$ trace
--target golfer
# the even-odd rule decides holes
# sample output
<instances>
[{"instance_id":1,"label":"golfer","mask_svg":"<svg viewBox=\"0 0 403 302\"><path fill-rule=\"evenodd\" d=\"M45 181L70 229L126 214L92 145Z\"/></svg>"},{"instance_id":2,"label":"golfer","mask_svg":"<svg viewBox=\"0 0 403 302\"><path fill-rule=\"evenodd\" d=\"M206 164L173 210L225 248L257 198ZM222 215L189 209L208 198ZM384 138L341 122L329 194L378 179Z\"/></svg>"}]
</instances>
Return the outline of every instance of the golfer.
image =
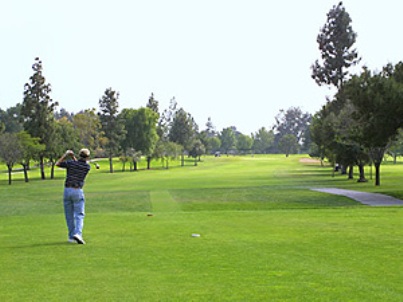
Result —
<instances>
[{"instance_id":1,"label":"golfer","mask_svg":"<svg viewBox=\"0 0 403 302\"><path fill-rule=\"evenodd\" d=\"M65 215L68 231L68 241L72 243L85 244L82 234L85 212L85 199L83 189L85 179L90 169L89 161L90 151L87 149L80 149L78 161L72 150L67 150L65 154L56 162L56 166L67 169L67 172L65 182L64 194L63 198Z\"/></svg>"}]
</instances>

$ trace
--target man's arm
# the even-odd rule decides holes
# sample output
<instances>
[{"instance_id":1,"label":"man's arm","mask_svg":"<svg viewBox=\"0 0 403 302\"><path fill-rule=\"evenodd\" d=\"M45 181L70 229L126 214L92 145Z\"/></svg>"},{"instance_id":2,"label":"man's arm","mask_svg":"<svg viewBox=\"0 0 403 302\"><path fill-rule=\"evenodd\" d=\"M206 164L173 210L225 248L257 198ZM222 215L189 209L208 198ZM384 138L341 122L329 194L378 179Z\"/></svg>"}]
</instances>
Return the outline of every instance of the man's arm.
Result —
<instances>
[{"instance_id":1,"label":"man's arm","mask_svg":"<svg viewBox=\"0 0 403 302\"><path fill-rule=\"evenodd\" d=\"M66 157L71 156L73 160L77 160L74 155L74 152L71 150L67 150L58 160L55 164L56 166L60 166L60 165L64 160L65 162Z\"/></svg>"}]
</instances>

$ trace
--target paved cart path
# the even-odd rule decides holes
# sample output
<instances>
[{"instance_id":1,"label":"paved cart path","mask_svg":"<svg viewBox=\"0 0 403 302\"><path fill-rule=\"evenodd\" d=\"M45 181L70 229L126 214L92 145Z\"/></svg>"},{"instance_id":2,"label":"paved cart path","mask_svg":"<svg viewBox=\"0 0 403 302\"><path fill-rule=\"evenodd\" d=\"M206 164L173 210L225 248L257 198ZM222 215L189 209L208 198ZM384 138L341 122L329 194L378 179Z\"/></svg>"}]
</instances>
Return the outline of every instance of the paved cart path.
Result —
<instances>
[{"instance_id":1,"label":"paved cart path","mask_svg":"<svg viewBox=\"0 0 403 302\"><path fill-rule=\"evenodd\" d=\"M352 190L339 189L335 188L313 188L310 190L326 193L345 196L355 200L363 204L371 206L403 206L403 200L397 199L393 197L378 193L374 193L360 192Z\"/></svg>"}]
</instances>

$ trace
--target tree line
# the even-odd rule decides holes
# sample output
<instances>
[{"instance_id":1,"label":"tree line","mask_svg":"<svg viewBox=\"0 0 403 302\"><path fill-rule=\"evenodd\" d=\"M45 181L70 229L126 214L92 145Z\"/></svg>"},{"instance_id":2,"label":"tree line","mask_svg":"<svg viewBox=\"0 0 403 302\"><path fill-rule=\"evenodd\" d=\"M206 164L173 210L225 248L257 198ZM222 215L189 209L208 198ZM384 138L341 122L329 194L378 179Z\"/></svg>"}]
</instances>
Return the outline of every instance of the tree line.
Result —
<instances>
[{"instance_id":1,"label":"tree line","mask_svg":"<svg viewBox=\"0 0 403 302\"><path fill-rule=\"evenodd\" d=\"M0 157L8 167L10 184L12 167L16 164L21 164L26 175L31 161L38 161L41 173L41 179L45 179L44 164L50 165L52 179L56 158L67 149L76 150L83 146L90 148L95 156L110 158L110 172L113 172L112 158L119 157L123 165L130 163L130 170L136 170L139 158L146 158L148 170L152 159L160 159L168 169L171 160L180 156L183 165L185 155L194 158L196 164L202 154L283 153L287 155L298 152L308 152L311 156L330 161L352 178L354 166L359 168L359 181L366 181L364 170L365 165L375 165L375 184L380 186L380 165L387 152L395 157L403 153L403 63L387 64L379 71L371 71L365 66L356 74L351 75L351 69L359 64L361 59L354 47L357 36L351 25L352 19L341 2L328 11L326 24L321 28L317 38L321 58L311 65L312 77L319 86L335 87L336 92L333 97L328 97L321 109L313 115L304 112L298 107L292 107L287 110L280 110L271 129L261 128L256 132L249 135L241 134L234 126L217 131L209 117L205 129L200 130L192 115L179 106L173 97L168 108L162 111L152 92L144 107L137 109L126 108L119 110L119 93L111 88L107 88L99 100L99 109L86 109L75 114L62 109L55 111L59 104L50 98L51 85L46 82L41 61L37 57L32 67L33 74L25 85L23 102L5 110L0 110Z\"/></svg>"},{"instance_id":2,"label":"tree line","mask_svg":"<svg viewBox=\"0 0 403 302\"><path fill-rule=\"evenodd\" d=\"M403 137L402 133L403 119L403 62L394 65L390 63L384 66L381 71L370 71L365 65L358 74L350 75L351 67L358 65L361 59L354 47L357 35L353 30L351 24L351 19L342 2L331 9L327 15L327 22L320 31L317 40L321 54L321 61L317 60L312 66L312 77L318 85L325 85L336 88L336 93L332 98L328 98L326 104L313 116L310 129L312 143L310 155L328 160L352 178L354 166L358 167L360 182L367 182L364 171L364 165L375 165L375 185L380 185L380 166L386 153L390 153L395 157L403 152Z\"/></svg>"},{"instance_id":3,"label":"tree line","mask_svg":"<svg viewBox=\"0 0 403 302\"><path fill-rule=\"evenodd\" d=\"M0 109L0 157L7 166L10 185L12 181L12 170L15 165L22 165L25 181L28 182L28 172L31 162L38 162L41 178L46 179L45 166L50 166L50 179L54 178L54 170L57 159L67 149L77 150L83 147L90 148L94 157L109 158L109 171L113 174L113 159L119 157L124 170L128 162L131 171L136 170L138 161L142 158L147 159L147 169L149 169L153 159L159 159L167 169L170 161L179 157L183 166L185 156L193 157L195 166L203 154L285 153L285 155L309 149L309 124L312 116L297 107L292 107L287 110L281 110L275 119L276 123L271 129L261 128L255 133L248 135L242 134L234 127L228 127L217 132L212 121L208 119L205 129L201 130L190 113L179 107L174 96L170 101L169 108L160 111L158 100L151 94L145 106L137 109L127 108L119 109L119 93L111 88L107 88L99 100L99 108L85 109L75 114L67 112L65 109L55 110L60 105L51 98L51 85L45 80L42 61L36 57L32 68L33 74L25 85L22 103L5 110Z\"/></svg>"}]
</instances>

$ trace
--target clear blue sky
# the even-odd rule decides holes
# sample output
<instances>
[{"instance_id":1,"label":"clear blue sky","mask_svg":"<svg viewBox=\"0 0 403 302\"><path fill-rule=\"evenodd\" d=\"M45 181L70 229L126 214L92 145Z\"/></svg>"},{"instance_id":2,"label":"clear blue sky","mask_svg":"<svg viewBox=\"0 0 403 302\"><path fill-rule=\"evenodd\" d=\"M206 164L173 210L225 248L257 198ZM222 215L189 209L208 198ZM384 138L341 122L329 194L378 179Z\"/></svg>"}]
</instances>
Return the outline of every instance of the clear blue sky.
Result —
<instances>
[{"instance_id":1,"label":"clear blue sky","mask_svg":"<svg viewBox=\"0 0 403 302\"><path fill-rule=\"evenodd\" d=\"M0 108L5 109L22 101L23 87L33 72L31 67L37 55L43 61L45 79L52 85L52 98L68 111L77 112L82 109L98 108L98 101L108 87L120 92L120 109L144 107L152 91L160 104L161 111L167 108L172 97L176 98L178 105L193 115L202 130L210 116L218 131L230 126L235 126L246 135L263 127L270 128L278 111L293 106L311 113L318 111L325 102L325 96L333 94L327 88L319 88L311 78L311 64L320 57L316 37L326 21L326 14L339 1L321 0L286 0L282 1L266 0L114 0L74 0L62 2L51 0L0 0L0 32L2 39L2 66L0 76ZM346 0L343 4L353 20L352 27L358 35L356 46L364 64L372 70L378 70L388 63L396 63L403 59L403 42L401 38L403 0L368 1Z\"/></svg>"}]
</instances>

